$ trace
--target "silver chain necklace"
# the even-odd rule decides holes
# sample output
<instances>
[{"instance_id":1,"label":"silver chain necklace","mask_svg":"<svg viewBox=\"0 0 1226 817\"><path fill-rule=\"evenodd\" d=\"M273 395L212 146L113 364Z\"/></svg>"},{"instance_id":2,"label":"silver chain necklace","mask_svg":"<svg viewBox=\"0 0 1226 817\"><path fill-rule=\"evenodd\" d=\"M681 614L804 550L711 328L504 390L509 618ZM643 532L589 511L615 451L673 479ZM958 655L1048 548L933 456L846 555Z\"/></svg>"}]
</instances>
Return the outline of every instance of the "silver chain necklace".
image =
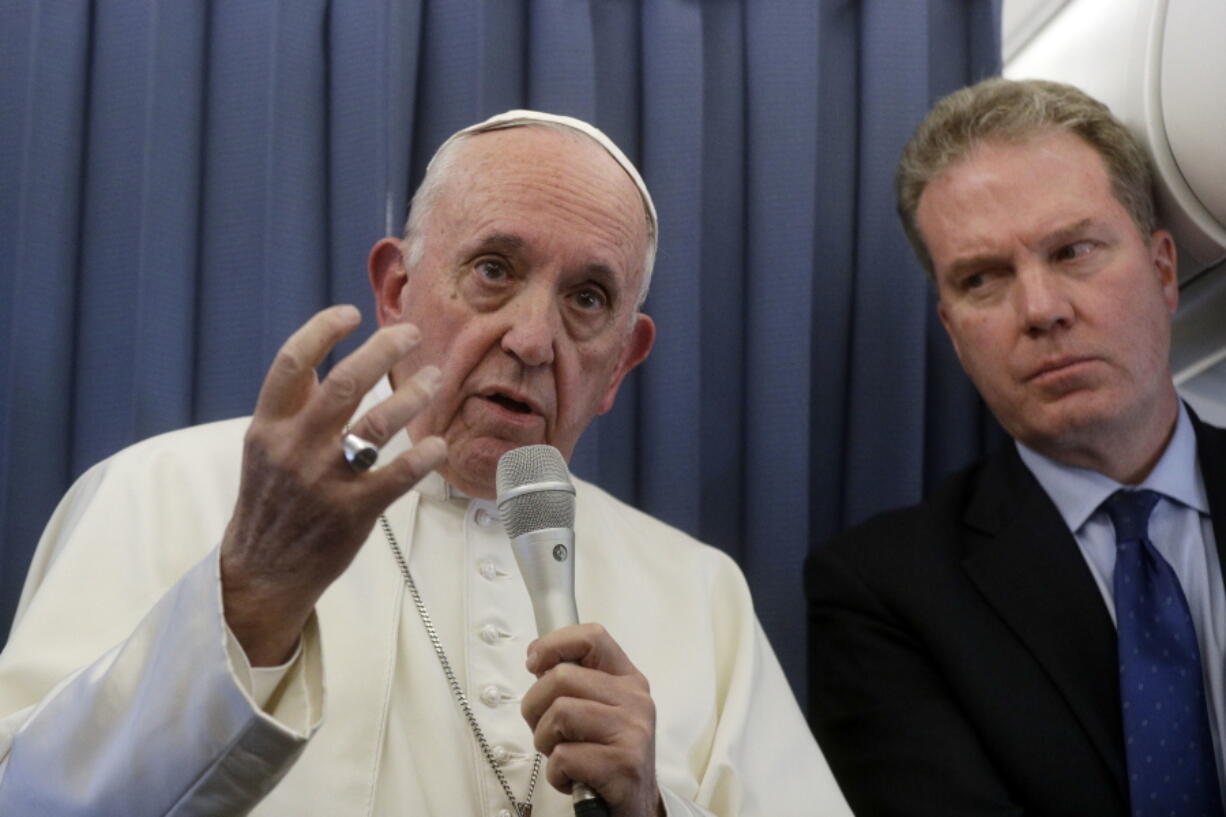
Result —
<instances>
[{"instance_id":1,"label":"silver chain necklace","mask_svg":"<svg viewBox=\"0 0 1226 817\"><path fill-rule=\"evenodd\" d=\"M381 514L379 520L395 560L401 572L414 604L455 699L489 765L501 786L512 807L513 813L521 817L531 817L532 803L542 761L542 754L536 752L525 800L516 801L508 780L494 756L488 741L479 725L470 703L459 683L443 648L441 640L411 574L406 560L386 516Z\"/></svg>"}]
</instances>

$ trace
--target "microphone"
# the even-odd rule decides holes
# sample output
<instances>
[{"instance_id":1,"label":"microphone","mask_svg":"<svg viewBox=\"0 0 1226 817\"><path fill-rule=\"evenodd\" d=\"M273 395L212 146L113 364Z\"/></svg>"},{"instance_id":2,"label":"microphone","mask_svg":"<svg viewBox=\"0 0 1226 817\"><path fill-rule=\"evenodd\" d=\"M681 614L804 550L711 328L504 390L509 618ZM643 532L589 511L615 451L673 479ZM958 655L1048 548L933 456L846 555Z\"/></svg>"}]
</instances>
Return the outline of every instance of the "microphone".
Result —
<instances>
[{"instance_id":1,"label":"microphone","mask_svg":"<svg viewBox=\"0 0 1226 817\"><path fill-rule=\"evenodd\" d=\"M565 461L557 449L548 445L530 445L508 451L499 460L496 473L497 507L530 596L539 636L579 622L574 591L574 529L575 492ZM571 786L575 817L608 817L608 806L587 784L576 782Z\"/></svg>"}]
</instances>

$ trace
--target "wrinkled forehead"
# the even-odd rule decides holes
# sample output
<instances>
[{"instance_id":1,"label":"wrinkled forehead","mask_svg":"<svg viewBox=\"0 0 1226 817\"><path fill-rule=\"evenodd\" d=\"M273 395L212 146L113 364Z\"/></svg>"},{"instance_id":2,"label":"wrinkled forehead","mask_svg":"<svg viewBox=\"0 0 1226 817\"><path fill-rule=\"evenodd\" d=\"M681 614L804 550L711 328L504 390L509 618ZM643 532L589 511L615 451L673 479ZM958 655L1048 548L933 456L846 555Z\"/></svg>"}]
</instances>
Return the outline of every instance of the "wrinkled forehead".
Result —
<instances>
[{"instance_id":1,"label":"wrinkled forehead","mask_svg":"<svg viewBox=\"0 0 1226 817\"><path fill-rule=\"evenodd\" d=\"M451 145L444 188L450 187L452 195L498 187L505 199L536 195L541 206L556 204L579 206L587 205L589 218L605 222L609 228L623 234L626 248L639 256L626 268L638 281L654 256L655 238L651 212L646 209L642 192L618 161L603 147L584 134L568 128L532 123L525 125L473 133ZM576 197L583 190L591 195Z\"/></svg>"},{"instance_id":2,"label":"wrinkled forehead","mask_svg":"<svg viewBox=\"0 0 1226 817\"><path fill-rule=\"evenodd\" d=\"M458 180L460 184L479 185L485 179L514 179L525 185L559 183L568 183L613 199L609 204L623 210L647 232L648 221L643 216L641 199L632 182L614 160L602 149L581 135L553 128L527 126L474 134L455 144L448 165L448 177Z\"/></svg>"},{"instance_id":3,"label":"wrinkled forehead","mask_svg":"<svg viewBox=\"0 0 1226 817\"><path fill-rule=\"evenodd\" d=\"M428 216L435 231L450 231L449 240L461 254L469 250L468 243L485 241L496 234L504 244L512 238L524 249L567 249L571 263L581 266L594 265L617 271L626 290L637 294L641 286L649 237L638 192L622 170L604 151L583 137L544 128L526 127L477 134L455 145L438 194L434 216Z\"/></svg>"}]
</instances>

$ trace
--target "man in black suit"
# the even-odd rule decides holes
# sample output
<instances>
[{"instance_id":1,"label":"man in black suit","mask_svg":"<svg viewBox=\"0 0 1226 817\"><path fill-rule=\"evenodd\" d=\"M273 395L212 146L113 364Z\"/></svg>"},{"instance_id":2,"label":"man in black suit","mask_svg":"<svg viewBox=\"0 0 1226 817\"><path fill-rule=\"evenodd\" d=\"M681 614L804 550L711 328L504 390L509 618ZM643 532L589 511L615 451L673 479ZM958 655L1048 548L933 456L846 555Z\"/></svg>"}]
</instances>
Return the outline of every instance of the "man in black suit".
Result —
<instances>
[{"instance_id":1,"label":"man in black suit","mask_svg":"<svg viewBox=\"0 0 1226 817\"><path fill-rule=\"evenodd\" d=\"M1149 170L1142 149L1106 108L1068 85L991 79L938 102L906 147L897 173L898 207L905 227L937 290L940 318L968 375L1013 441L1000 452L947 480L922 505L882 515L817 549L808 563L812 727L857 815L1221 815L1226 609L1219 547L1226 545L1226 433L1200 423L1177 398L1169 369L1170 318L1178 299L1175 248L1170 233L1156 228Z\"/></svg>"}]
</instances>

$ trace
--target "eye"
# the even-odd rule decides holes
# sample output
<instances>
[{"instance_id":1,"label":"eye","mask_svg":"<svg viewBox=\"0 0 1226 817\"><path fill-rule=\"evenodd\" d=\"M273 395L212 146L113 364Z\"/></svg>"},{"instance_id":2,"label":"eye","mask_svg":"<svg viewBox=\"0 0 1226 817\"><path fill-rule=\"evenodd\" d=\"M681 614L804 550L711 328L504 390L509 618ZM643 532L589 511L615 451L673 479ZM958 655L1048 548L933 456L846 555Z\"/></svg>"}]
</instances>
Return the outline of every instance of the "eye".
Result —
<instances>
[{"instance_id":1,"label":"eye","mask_svg":"<svg viewBox=\"0 0 1226 817\"><path fill-rule=\"evenodd\" d=\"M1090 253L1096 246L1094 242L1087 240L1083 240L1070 243L1059 247L1053 254L1054 260L1061 261L1070 261L1078 259Z\"/></svg>"},{"instance_id":2,"label":"eye","mask_svg":"<svg viewBox=\"0 0 1226 817\"><path fill-rule=\"evenodd\" d=\"M484 281L490 283L503 283L509 276L509 271L506 265L497 259L482 259L475 265L475 270L478 276Z\"/></svg>"},{"instance_id":3,"label":"eye","mask_svg":"<svg viewBox=\"0 0 1226 817\"><path fill-rule=\"evenodd\" d=\"M985 283L987 277L982 273L974 273L964 277L960 282L960 288L965 291L971 291L980 287Z\"/></svg>"},{"instance_id":4,"label":"eye","mask_svg":"<svg viewBox=\"0 0 1226 817\"><path fill-rule=\"evenodd\" d=\"M956 282L959 290L966 293L973 293L985 291L991 288L992 284L1004 277L1004 271L997 269L985 269L968 273Z\"/></svg>"},{"instance_id":5,"label":"eye","mask_svg":"<svg viewBox=\"0 0 1226 817\"><path fill-rule=\"evenodd\" d=\"M999 295L1012 274L1012 268L1006 264L992 264L966 269L952 277L950 285L952 292L960 296L975 300L989 300Z\"/></svg>"},{"instance_id":6,"label":"eye","mask_svg":"<svg viewBox=\"0 0 1226 817\"><path fill-rule=\"evenodd\" d=\"M604 309L608 304L609 300L607 295L601 288L594 286L586 286L576 291L573 296L574 303L583 311L598 311Z\"/></svg>"}]
</instances>

